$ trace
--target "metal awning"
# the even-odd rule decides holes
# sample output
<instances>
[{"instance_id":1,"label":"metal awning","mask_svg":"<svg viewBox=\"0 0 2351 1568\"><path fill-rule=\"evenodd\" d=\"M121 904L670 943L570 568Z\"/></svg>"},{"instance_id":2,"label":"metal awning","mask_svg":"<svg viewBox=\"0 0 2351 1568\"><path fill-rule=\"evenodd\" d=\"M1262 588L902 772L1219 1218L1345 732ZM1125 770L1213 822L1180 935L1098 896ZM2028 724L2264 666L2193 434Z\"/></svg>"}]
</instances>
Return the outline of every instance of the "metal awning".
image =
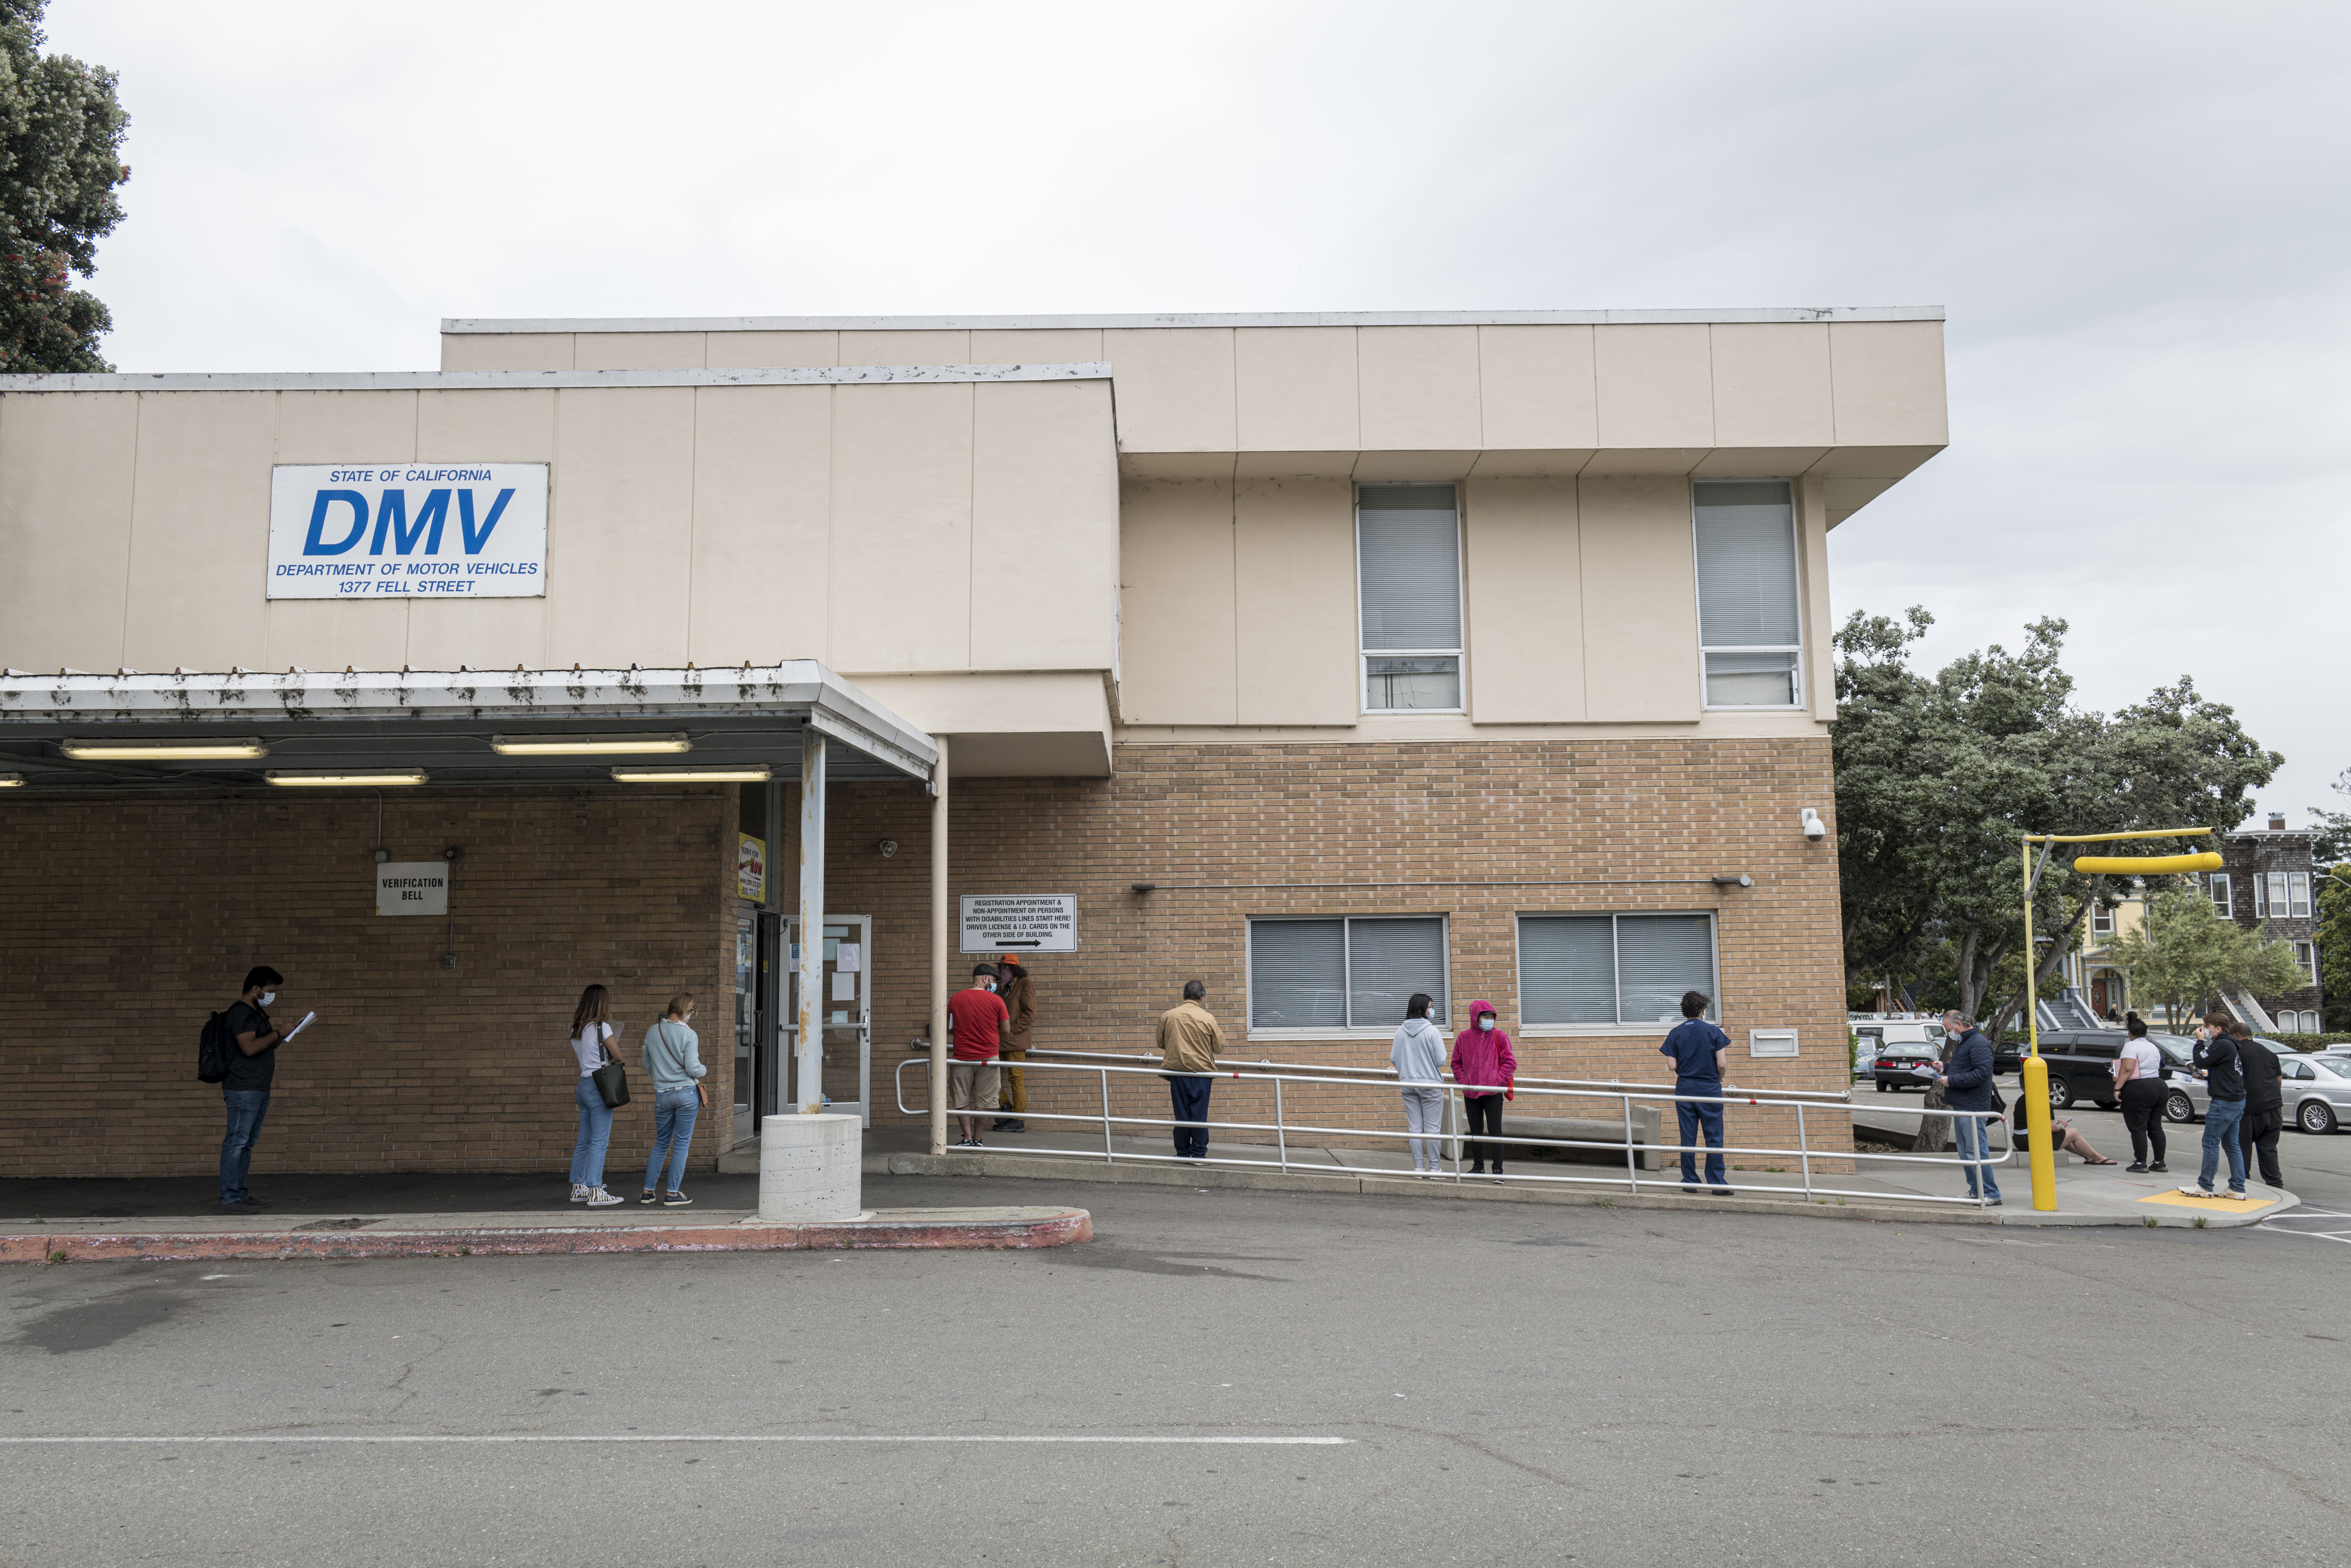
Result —
<instances>
[{"instance_id":1,"label":"metal awning","mask_svg":"<svg viewBox=\"0 0 2351 1568\"><path fill-rule=\"evenodd\" d=\"M829 772L837 779L911 779L931 786L939 751L931 737L813 660L724 669L291 672L54 674L0 671L0 773L19 777L23 791L268 788L267 772L419 769L434 786L621 786L611 776L615 764L718 770L767 766L778 780L796 778L804 728L837 741ZM506 755L493 748L492 738L617 733L678 735L688 748L668 756ZM266 757L121 760L68 757L71 740L216 741L228 737L259 739Z\"/></svg>"}]
</instances>

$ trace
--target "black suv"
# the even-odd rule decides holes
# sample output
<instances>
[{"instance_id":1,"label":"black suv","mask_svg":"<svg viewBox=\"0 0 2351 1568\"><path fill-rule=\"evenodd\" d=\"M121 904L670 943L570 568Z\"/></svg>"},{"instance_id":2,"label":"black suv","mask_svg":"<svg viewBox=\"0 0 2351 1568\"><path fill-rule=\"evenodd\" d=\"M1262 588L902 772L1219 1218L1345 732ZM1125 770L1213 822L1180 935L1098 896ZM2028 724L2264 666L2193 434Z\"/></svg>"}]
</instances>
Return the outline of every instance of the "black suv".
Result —
<instances>
[{"instance_id":1,"label":"black suv","mask_svg":"<svg viewBox=\"0 0 2351 1568\"><path fill-rule=\"evenodd\" d=\"M2090 1101L2105 1110L2117 1108L2113 1078L2114 1064L2127 1036L2122 1030L2043 1030L2038 1037L2042 1054L2047 1064L2049 1094L2053 1109L2065 1109L2079 1100ZM2148 1038L2163 1057L2168 1077L2170 1070L2184 1067L2192 1040L2150 1031Z\"/></svg>"}]
</instances>

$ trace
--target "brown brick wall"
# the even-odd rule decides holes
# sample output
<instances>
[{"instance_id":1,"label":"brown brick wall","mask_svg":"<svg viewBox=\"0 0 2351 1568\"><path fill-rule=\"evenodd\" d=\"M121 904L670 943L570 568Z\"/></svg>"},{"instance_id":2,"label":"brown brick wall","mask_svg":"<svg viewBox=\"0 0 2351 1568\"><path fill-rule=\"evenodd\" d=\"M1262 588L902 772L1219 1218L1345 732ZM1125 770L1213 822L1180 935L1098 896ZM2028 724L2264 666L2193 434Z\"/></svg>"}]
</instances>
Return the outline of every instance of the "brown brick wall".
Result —
<instances>
[{"instance_id":1,"label":"brown brick wall","mask_svg":"<svg viewBox=\"0 0 2351 1568\"><path fill-rule=\"evenodd\" d=\"M194 1081L195 1042L206 1014L231 1002L248 967L266 962L288 977L273 1016L287 1024L315 1008L321 1020L279 1053L273 1099L254 1164L256 1171L538 1170L560 1182L576 1136L575 1070L564 1042L572 1007L585 983L611 986L632 1069L642 1031L676 989L701 993L700 1031L717 1115L696 1128L695 1166L713 1166L731 1101L734 789L653 795L614 789L551 794L438 789L384 795L383 841L394 861L435 859L452 844L464 851L452 880L456 968L443 967L451 926L440 917L380 918L372 912L377 810L373 795L5 801L0 812L0 953L6 956L10 1005L0 1016L0 1168L18 1176L193 1174L215 1169L223 1117L218 1088ZM634 1191L651 1141L651 1087L634 1074L635 1103L618 1113L607 1172L613 1186Z\"/></svg>"},{"instance_id":2,"label":"brown brick wall","mask_svg":"<svg viewBox=\"0 0 2351 1568\"><path fill-rule=\"evenodd\" d=\"M1517 1020L1516 913L1719 909L1723 1024L1732 1035L1731 1082L1765 1087L1844 1089L1848 1080L1834 850L1806 843L1797 824L1801 807L1831 810L1830 756L1824 740L1623 740L1450 744L1121 746L1111 779L973 779L952 787L950 893L1073 893L1079 899L1079 952L1038 956L1030 964L1043 998L1036 1043L1079 1051L1144 1051L1186 977L1202 977L1238 1056L1385 1065L1386 1040L1246 1040L1245 923L1249 915L1441 914L1448 916L1457 1028L1471 998L1492 999L1531 1075L1661 1081L1657 1036L1523 1039ZM828 805L830 912L875 916L873 1086L877 1126L916 1123L897 1114L892 1072L927 1022L929 800L911 787L835 787ZM1400 1126L1389 1096L1286 1091L1287 1115ZM1041 1072L1031 1075L1032 1104L1076 1113L1100 1107L1094 1084ZM1747 1028L1799 1028L1802 1054L1792 1062L1747 1059ZM1682 879L1613 885L1395 887L1373 883L1568 881ZM1789 1127L1754 1111L1733 1115L1732 1140L1777 1141ZM1165 1115L1159 1081L1144 1078L1120 1094L1121 1106ZM1220 1119L1246 1103L1270 1113L1270 1094L1226 1082L1216 1102ZM1756 881L1749 890L1718 890L1706 878L1742 871ZM1196 883L1334 883L1331 886L1198 890ZM888 861L873 846L885 837L903 847ZM920 1074L910 1071L908 1103L920 1103ZM1162 884L1147 896L1129 891L1141 880ZM953 954L951 977L974 961Z\"/></svg>"}]
</instances>

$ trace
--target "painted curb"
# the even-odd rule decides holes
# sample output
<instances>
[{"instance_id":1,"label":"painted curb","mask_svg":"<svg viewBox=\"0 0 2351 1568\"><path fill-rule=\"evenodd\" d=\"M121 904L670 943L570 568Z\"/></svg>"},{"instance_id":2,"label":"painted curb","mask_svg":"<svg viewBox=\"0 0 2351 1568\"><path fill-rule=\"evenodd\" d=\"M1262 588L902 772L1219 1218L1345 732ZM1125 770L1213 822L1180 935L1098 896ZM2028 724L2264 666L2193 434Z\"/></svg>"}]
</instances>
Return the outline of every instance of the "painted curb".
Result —
<instances>
[{"instance_id":1,"label":"painted curb","mask_svg":"<svg viewBox=\"0 0 2351 1568\"><path fill-rule=\"evenodd\" d=\"M827 1224L731 1224L546 1228L482 1226L419 1230L77 1233L70 1230L0 1236L0 1262L69 1261L345 1259L465 1255L601 1254L845 1249L1029 1249L1092 1240L1091 1213L1072 1207L1033 1218L973 1221L874 1219Z\"/></svg>"}]
</instances>

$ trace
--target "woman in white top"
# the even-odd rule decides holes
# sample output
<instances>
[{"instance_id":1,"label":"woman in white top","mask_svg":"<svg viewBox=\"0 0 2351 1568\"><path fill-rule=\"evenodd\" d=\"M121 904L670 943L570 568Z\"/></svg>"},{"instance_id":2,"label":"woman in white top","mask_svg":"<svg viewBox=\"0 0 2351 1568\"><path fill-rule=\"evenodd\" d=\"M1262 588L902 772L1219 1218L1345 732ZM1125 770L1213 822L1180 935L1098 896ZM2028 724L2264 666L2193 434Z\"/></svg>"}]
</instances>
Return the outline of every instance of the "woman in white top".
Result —
<instances>
[{"instance_id":1,"label":"woman in white top","mask_svg":"<svg viewBox=\"0 0 2351 1568\"><path fill-rule=\"evenodd\" d=\"M2125 1122L2132 1141L2135 1161L2127 1169L2132 1172L2164 1172L2167 1149L2163 1111L2168 1092L2162 1081L2162 1059L2158 1049L2146 1038L2147 1027L2134 1010L2126 1019L2126 1038L2113 1069Z\"/></svg>"},{"instance_id":2,"label":"woman in white top","mask_svg":"<svg viewBox=\"0 0 2351 1568\"><path fill-rule=\"evenodd\" d=\"M1430 1017L1434 998L1426 993L1414 993L1407 1002L1407 1017L1394 1037L1390 1060L1397 1073L1407 1121L1408 1145L1416 1175L1424 1178L1438 1174L1441 1140L1434 1135L1441 1130L1447 1042Z\"/></svg>"},{"instance_id":3,"label":"woman in white top","mask_svg":"<svg viewBox=\"0 0 2351 1568\"><path fill-rule=\"evenodd\" d=\"M580 1069L574 1095L579 1110L579 1129L571 1167L571 1201L597 1207L617 1205L623 1201L604 1190L603 1171L613 1116L591 1076L609 1056L606 1044L615 1030L608 1020L609 992L603 985L590 985L584 989L572 1019L571 1046Z\"/></svg>"}]
</instances>

